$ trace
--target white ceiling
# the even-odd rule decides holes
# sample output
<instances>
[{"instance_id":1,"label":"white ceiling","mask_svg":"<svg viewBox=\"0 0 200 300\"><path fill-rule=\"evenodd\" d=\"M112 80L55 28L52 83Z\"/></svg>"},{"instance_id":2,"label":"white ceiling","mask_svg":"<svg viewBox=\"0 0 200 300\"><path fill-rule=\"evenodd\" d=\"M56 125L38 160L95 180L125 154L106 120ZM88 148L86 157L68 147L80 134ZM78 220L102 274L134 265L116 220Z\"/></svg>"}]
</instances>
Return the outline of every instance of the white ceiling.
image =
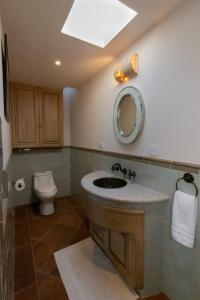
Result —
<instances>
[{"instance_id":1,"label":"white ceiling","mask_svg":"<svg viewBox=\"0 0 200 300\"><path fill-rule=\"evenodd\" d=\"M4 32L8 33L8 40L10 64L10 76L12 81L21 82L39 86L43 86L55 88L62 88L67 86L74 87L78 87L113 60L114 58L125 50L137 39L145 32L159 22L185 0L120 0L125 4L137 11L139 15L129 23L127 27L119 33L117 37L113 39L109 45L103 49L65 35L60 32L67 16L73 3L73 0L1 0L1 13ZM54 62L57 58L62 61L62 67L55 67Z\"/></svg>"}]
</instances>

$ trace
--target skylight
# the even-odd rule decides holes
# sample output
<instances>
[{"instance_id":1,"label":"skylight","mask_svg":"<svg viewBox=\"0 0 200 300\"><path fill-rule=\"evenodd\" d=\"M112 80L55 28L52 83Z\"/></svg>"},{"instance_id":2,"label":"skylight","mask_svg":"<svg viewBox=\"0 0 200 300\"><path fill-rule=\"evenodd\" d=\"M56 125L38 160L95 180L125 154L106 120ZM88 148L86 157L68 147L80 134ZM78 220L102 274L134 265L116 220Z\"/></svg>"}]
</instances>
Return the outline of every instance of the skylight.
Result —
<instances>
[{"instance_id":1,"label":"skylight","mask_svg":"<svg viewBox=\"0 0 200 300\"><path fill-rule=\"evenodd\" d=\"M137 12L123 4L117 0L75 0L70 12L61 31L63 33L73 37L95 45L104 48L137 14Z\"/></svg>"}]
</instances>

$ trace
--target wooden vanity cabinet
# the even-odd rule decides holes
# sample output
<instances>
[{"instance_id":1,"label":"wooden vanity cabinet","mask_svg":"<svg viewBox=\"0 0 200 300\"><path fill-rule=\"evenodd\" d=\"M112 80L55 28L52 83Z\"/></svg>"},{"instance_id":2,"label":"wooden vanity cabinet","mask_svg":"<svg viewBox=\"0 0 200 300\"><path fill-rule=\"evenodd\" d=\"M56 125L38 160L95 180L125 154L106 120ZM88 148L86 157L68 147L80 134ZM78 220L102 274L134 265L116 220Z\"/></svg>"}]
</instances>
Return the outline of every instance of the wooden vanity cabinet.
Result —
<instances>
[{"instance_id":1,"label":"wooden vanity cabinet","mask_svg":"<svg viewBox=\"0 0 200 300\"><path fill-rule=\"evenodd\" d=\"M59 147L63 145L63 107L62 92L58 90L53 90L44 88L40 88L22 84L11 83L11 115L13 148L25 148L48 147Z\"/></svg>"},{"instance_id":2,"label":"wooden vanity cabinet","mask_svg":"<svg viewBox=\"0 0 200 300\"><path fill-rule=\"evenodd\" d=\"M103 206L94 202L89 199L85 199L85 207L86 213L89 219L90 229L90 234L96 241L110 259L116 268L129 284L132 287L136 289L142 289L144 282L144 211L127 210Z\"/></svg>"}]
</instances>

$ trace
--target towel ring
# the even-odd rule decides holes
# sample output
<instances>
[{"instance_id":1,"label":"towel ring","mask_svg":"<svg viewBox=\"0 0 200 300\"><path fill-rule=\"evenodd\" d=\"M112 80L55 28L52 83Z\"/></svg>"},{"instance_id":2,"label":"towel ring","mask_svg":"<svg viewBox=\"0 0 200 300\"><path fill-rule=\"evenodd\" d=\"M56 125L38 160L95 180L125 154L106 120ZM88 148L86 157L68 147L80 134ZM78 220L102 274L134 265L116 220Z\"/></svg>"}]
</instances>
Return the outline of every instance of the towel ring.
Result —
<instances>
[{"instance_id":1,"label":"towel ring","mask_svg":"<svg viewBox=\"0 0 200 300\"><path fill-rule=\"evenodd\" d=\"M194 181L194 179L193 175L189 173L186 173L182 176L184 177L179 178L176 182L176 190L180 190L178 189L178 185L179 181L183 180L187 182L188 183L190 183L194 185L196 192L196 198L198 195L198 189Z\"/></svg>"}]
</instances>

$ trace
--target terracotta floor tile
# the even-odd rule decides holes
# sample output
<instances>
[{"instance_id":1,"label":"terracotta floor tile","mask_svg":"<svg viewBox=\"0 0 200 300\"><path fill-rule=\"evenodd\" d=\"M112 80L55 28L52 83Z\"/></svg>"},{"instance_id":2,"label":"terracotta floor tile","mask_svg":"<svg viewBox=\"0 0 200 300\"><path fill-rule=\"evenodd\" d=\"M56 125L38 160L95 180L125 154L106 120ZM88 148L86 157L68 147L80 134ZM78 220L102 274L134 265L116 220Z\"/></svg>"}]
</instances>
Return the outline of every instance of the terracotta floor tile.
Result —
<instances>
[{"instance_id":1,"label":"terracotta floor tile","mask_svg":"<svg viewBox=\"0 0 200 300\"><path fill-rule=\"evenodd\" d=\"M57 214L54 220L55 220L55 223L58 224L73 226L78 226L84 224L83 220L82 220L76 212L71 210L71 211L58 210Z\"/></svg>"},{"instance_id":2,"label":"terracotta floor tile","mask_svg":"<svg viewBox=\"0 0 200 300\"><path fill-rule=\"evenodd\" d=\"M151 296L144 299L145 300L171 300L163 293L159 293L161 294Z\"/></svg>"},{"instance_id":3,"label":"terracotta floor tile","mask_svg":"<svg viewBox=\"0 0 200 300\"><path fill-rule=\"evenodd\" d=\"M28 287L28 288L21 291L16 294L15 295L15 300L39 300L37 290L36 285L32 285L34 286Z\"/></svg>"},{"instance_id":4,"label":"terracotta floor tile","mask_svg":"<svg viewBox=\"0 0 200 300\"><path fill-rule=\"evenodd\" d=\"M55 223L60 216L63 211L64 210L58 209L56 209L54 214L46 216L44 216L40 214L39 213L39 212L36 214L34 218L32 218L32 221L40 221L46 223L44 222L48 223L52 223L51 224ZM68 209L68 212L73 212L72 211L72 209L69 211Z\"/></svg>"},{"instance_id":5,"label":"terracotta floor tile","mask_svg":"<svg viewBox=\"0 0 200 300\"><path fill-rule=\"evenodd\" d=\"M76 207L80 207L80 203L83 198L83 197L78 194L74 194L76 195L71 195L57 199L56 200L56 204L57 202L59 203L60 201L60 205L64 205L64 203L66 204L67 202L67 206L72 209L75 209Z\"/></svg>"},{"instance_id":6,"label":"terracotta floor tile","mask_svg":"<svg viewBox=\"0 0 200 300\"><path fill-rule=\"evenodd\" d=\"M73 210L73 208L67 200L67 198L60 198L55 200L55 205L56 209L60 209L64 210L69 211Z\"/></svg>"},{"instance_id":7,"label":"terracotta floor tile","mask_svg":"<svg viewBox=\"0 0 200 300\"><path fill-rule=\"evenodd\" d=\"M32 247L34 247L40 240L30 237L30 242Z\"/></svg>"},{"instance_id":8,"label":"terracotta floor tile","mask_svg":"<svg viewBox=\"0 0 200 300\"><path fill-rule=\"evenodd\" d=\"M36 275L38 286L40 285L41 287L41 285L46 278L47 274L42 273L38 272L36 272Z\"/></svg>"},{"instance_id":9,"label":"terracotta floor tile","mask_svg":"<svg viewBox=\"0 0 200 300\"><path fill-rule=\"evenodd\" d=\"M44 216L42 215L38 212L29 212L28 215L28 219L29 223L31 221L40 221L47 222L51 223L51 220L48 220L49 216Z\"/></svg>"},{"instance_id":10,"label":"terracotta floor tile","mask_svg":"<svg viewBox=\"0 0 200 300\"><path fill-rule=\"evenodd\" d=\"M39 215L37 220L42 220L40 221L51 223L55 223L56 220L59 214L59 210L57 209L56 209L54 214L46 216L40 215Z\"/></svg>"},{"instance_id":11,"label":"terracotta floor tile","mask_svg":"<svg viewBox=\"0 0 200 300\"><path fill-rule=\"evenodd\" d=\"M15 223L17 224L27 222L26 208L24 206L22 207L17 207L14 209L15 215Z\"/></svg>"},{"instance_id":12,"label":"terracotta floor tile","mask_svg":"<svg viewBox=\"0 0 200 300\"><path fill-rule=\"evenodd\" d=\"M60 199L56 199L56 210L55 214L47 217L40 215L38 209L38 203L31 206L19 208L16 209L16 246L20 246L16 251L15 282L16 300L38 300L34 285L36 281L35 276L35 272L36 272L39 285L40 300L68 300L67 295L62 283L57 266L54 259L53 253L62 248L77 242L89 236L88 230L86 226L87 220L85 216L84 211L79 205L77 201L77 195ZM21 246L28 242L31 244L25 246ZM34 254L34 259L32 256L31 246ZM28 230L27 228L26 221L28 225Z\"/></svg>"},{"instance_id":13,"label":"terracotta floor tile","mask_svg":"<svg viewBox=\"0 0 200 300\"><path fill-rule=\"evenodd\" d=\"M62 217L63 214L67 215L66 216L66 218L75 212L71 211L73 210L68 211L60 210L61 209L56 209L55 213L51 215L47 216L40 216L40 219L43 221L48 222L54 224L52 223L56 223L59 218Z\"/></svg>"},{"instance_id":14,"label":"terracotta floor tile","mask_svg":"<svg viewBox=\"0 0 200 300\"><path fill-rule=\"evenodd\" d=\"M53 253L58 250L58 246L41 241L40 241L33 247L33 251L35 266L37 272L42 272L47 274L52 270L54 263L54 258Z\"/></svg>"},{"instance_id":15,"label":"terracotta floor tile","mask_svg":"<svg viewBox=\"0 0 200 300\"><path fill-rule=\"evenodd\" d=\"M80 208L80 195L71 195L67 197L67 200L69 204L72 208L78 208L76 207Z\"/></svg>"},{"instance_id":16,"label":"terracotta floor tile","mask_svg":"<svg viewBox=\"0 0 200 300\"><path fill-rule=\"evenodd\" d=\"M16 249L15 254L15 292L17 292L35 283L35 276L33 262L31 248L30 246L26 246Z\"/></svg>"},{"instance_id":17,"label":"terracotta floor tile","mask_svg":"<svg viewBox=\"0 0 200 300\"><path fill-rule=\"evenodd\" d=\"M36 221L37 220L43 220L41 221L47 220L46 217L47 216L42 216L39 211L39 203L36 203L32 204L28 207L27 212L27 216L28 220Z\"/></svg>"},{"instance_id":18,"label":"terracotta floor tile","mask_svg":"<svg viewBox=\"0 0 200 300\"><path fill-rule=\"evenodd\" d=\"M88 222L88 219L83 208L79 207L81 208L78 208L75 210L76 212L82 220L86 223Z\"/></svg>"},{"instance_id":19,"label":"terracotta floor tile","mask_svg":"<svg viewBox=\"0 0 200 300\"><path fill-rule=\"evenodd\" d=\"M65 246L70 245L72 239L76 230L76 227L72 227L64 225L59 224L55 224L53 227L43 239L42 237L42 240L47 242L59 245L64 247Z\"/></svg>"},{"instance_id":20,"label":"terracotta floor tile","mask_svg":"<svg viewBox=\"0 0 200 300\"><path fill-rule=\"evenodd\" d=\"M26 245L30 243L29 236L28 226L27 223L17 223L15 227L15 246L17 247Z\"/></svg>"},{"instance_id":21,"label":"terracotta floor tile","mask_svg":"<svg viewBox=\"0 0 200 300\"><path fill-rule=\"evenodd\" d=\"M58 270L58 268L56 264L55 259L54 262L52 266L51 270L49 274L55 276L56 276L60 278L60 274Z\"/></svg>"},{"instance_id":22,"label":"terracotta floor tile","mask_svg":"<svg viewBox=\"0 0 200 300\"><path fill-rule=\"evenodd\" d=\"M45 279L43 276L43 279L39 285L38 284L40 300L69 300L69 299L66 292L61 280L53 276L45 276Z\"/></svg>"},{"instance_id":23,"label":"terracotta floor tile","mask_svg":"<svg viewBox=\"0 0 200 300\"><path fill-rule=\"evenodd\" d=\"M40 218L39 208L39 204L38 203L34 203L30 205L27 208L27 219L30 220L38 220L36 219Z\"/></svg>"},{"instance_id":24,"label":"terracotta floor tile","mask_svg":"<svg viewBox=\"0 0 200 300\"><path fill-rule=\"evenodd\" d=\"M90 236L89 231L86 227L81 226L75 229L77 230L75 231L73 237L71 241L71 245L72 244L79 242L84 239L89 237Z\"/></svg>"},{"instance_id":25,"label":"terracotta floor tile","mask_svg":"<svg viewBox=\"0 0 200 300\"><path fill-rule=\"evenodd\" d=\"M46 222L42 220L32 220L30 221L29 222L30 234L31 238L37 239L41 239L53 226L53 224L51 223Z\"/></svg>"}]
</instances>

